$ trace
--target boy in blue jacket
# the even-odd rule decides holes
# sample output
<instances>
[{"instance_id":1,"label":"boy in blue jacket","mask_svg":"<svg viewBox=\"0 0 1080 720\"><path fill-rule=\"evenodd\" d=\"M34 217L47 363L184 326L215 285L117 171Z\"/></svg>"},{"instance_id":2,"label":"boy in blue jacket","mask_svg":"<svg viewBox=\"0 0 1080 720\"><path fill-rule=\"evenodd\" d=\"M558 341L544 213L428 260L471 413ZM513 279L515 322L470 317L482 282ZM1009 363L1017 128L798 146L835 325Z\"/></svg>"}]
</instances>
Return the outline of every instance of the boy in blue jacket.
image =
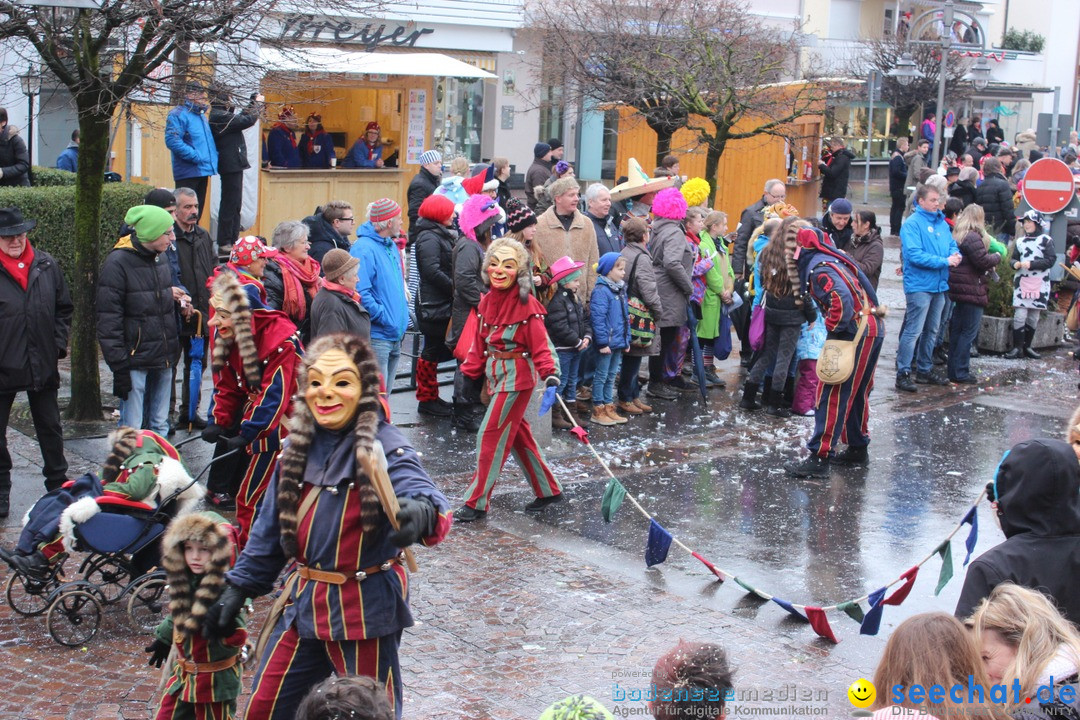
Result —
<instances>
[{"instance_id":1,"label":"boy in blue jacket","mask_svg":"<svg viewBox=\"0 0 1080 720\"><path fill-rule=\"evenodd\" d=\"M594 376L593 391L594 408L591 420L600 425L610 425L626 423L628 419L618 414L613 403L614 381L620 370L623 352L629 347L629 315L626 291L623 282L626 264L620 253L610 252L602 256L597 265L598 279L590 299L590 312L593 331L593 340L598 352L597 364Z\"/></svg>"}]
</instances>

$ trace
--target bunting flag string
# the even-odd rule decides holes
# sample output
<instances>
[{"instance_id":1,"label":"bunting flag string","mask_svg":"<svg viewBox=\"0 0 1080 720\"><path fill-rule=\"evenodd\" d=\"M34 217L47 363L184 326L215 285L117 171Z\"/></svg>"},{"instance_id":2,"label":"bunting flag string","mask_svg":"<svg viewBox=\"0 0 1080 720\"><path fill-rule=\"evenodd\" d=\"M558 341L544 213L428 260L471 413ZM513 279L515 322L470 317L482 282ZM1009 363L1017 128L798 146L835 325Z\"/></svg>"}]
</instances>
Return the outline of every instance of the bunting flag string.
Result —
<instances>
[{"instance_id":1,"label":"bunting flag string","mask_svg":"<svg viewBox=\"0 0 1080 720\"><path fill-rule=\"evenodd\" d=\"M942 563L934 595L938 595L953 575L951 541L964 525L972 526L965 541L967 553L964 565L968 563L977 543L978 533L977 508L988 492L984 489L980 493L963 518L934 550L909 569L876 590L860 597L826 606L813 606L786 601L757 588L730 571L717 566L686 545L657 522L654 517L615 476L608 465L588 439L588 432L575 423L570 432L585 444L610 478L604 492L601 510L604 521L611 522L625 498L629 499L634 508L650 523L645 558L648 567L665 562L672 544L701 562L721 583L729 578L749 593L767 601L772 601L792 615L808 622L817 635L833 643L839 643L827 619L827 613L833 611L843 612L860 625L860 634L877 635L885 604L898 606L904 602L912 590L920 568L935 556L940 556ZM573 417L560 395L556 398L568 416ZM866 601L870 608L864 613L861 604ZM891 595L885 596L889 589L898 586Z\"/></svg>"}]
</instances>

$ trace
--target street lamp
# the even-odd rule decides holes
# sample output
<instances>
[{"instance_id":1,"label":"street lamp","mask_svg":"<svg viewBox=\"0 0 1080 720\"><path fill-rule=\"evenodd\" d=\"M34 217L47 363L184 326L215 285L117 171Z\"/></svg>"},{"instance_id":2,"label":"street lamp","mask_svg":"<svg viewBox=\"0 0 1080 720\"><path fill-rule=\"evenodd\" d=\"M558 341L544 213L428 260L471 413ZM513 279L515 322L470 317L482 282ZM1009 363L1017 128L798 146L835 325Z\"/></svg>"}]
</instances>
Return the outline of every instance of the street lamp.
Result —
<instances>
[{"instance_id":1,"label":"street lamp","mask_svg":"<svg viewBox=\"0 0 1080 720\"><path fill-rule=\"evenodd\" d=\"M970 80L976 90L981 92L986 89L991 78L991 67L985 57L980 57L972 67L965 79Z\"/></svg>"},{"instance_id":2,"label":"street lamp","mask_svg":"<svg viewBox=\"0 0 1080 720\"><path fill-rule=\"evenodd\" d=\"M34 109L34 97L40 93L42 79L40 74L36 72L33 65L30 65L27 73L19 76L22 91L28 97L27 134L27 149L31 167L33 164Z\"/></svg>"},{"instance_id":3,"label":"street lamp","mask_svg":"<svg viewBox=\"0 0 1080 720\"><path fill-rule=\"evenodd\" d=\"M907 87L916 79L925 77L925 73L921 72L917 67L912 57L911 53L905 52L897 62L892 70L887 73L888 76L895 78L900 85Z\"/></svg>"}]
</instances>

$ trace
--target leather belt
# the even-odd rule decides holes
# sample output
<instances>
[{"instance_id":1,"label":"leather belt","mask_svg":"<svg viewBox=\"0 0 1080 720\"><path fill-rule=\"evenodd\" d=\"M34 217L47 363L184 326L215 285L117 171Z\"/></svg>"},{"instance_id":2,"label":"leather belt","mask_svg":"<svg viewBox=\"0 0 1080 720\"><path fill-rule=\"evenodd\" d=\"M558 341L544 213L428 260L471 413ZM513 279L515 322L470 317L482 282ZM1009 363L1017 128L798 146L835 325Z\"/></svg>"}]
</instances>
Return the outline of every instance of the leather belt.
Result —
<instances>
[{"instance_id":1,"label":"leather belt","mask_svg":"<svg viewBox=\"0 0 1080 720\"><path fill-rule=\"evenodd\" d=\"M205 663L198 663L187 659L181 658L177 659L178 666L186 673L190 674L211 673L227 669L236 665L240 660L240 655L237 654L223 660Z\"/></svg>"},{"instance_id":2,"label":"leather belt","mask_svg":"<svg viewBox=\"0 0 1080 720\"><path fill-rule=\"evenodd\" d=\"M497 359L523 359L528 357L530 353L523 351L494 351L485 353L490 357Z\"/></svg>"},{"instance_id":3,"label":"leather belt","mask_svg":"<svg viewBox=\"0 0 1080 720\"><path fill-rule=\"evenodd\" d=\"M337 585L342 585L351 580L362 581L371 575L390 570L394 564L403 565L403 554L399 555L387 560L380 564L359 570L351 575L342 572L321 570L298 564L297 569L297 574L306 580Z\"/></svg>"}]
</instances>

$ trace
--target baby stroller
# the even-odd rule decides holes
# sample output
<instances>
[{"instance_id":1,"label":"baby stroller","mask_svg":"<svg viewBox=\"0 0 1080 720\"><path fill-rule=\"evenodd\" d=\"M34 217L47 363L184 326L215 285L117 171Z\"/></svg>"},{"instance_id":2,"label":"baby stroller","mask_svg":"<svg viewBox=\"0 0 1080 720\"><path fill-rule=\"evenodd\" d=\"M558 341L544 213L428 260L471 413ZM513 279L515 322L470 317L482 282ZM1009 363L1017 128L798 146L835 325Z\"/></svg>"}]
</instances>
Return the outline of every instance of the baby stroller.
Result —
<instances>
[{"instance_id":1,"label":"baby stroller","mask_svg":"<svg viewBox=\"0 0 1080 720\"><path fill-rule=\"evenodd\" d=\"M168 594L164 571L159 569L159 541L170 521L196 503L205 495L205 488L198 484L199 476L192 478L177 464L183 473L172 476L158 495L137 501L107 493L97 475L87 474L42 497L31 510L16 552L31 547L57 525L49 524L58 504L62 506L57 536L43 545L47 564L30 567L11 559L12 552L2 553L15 571L7 580L6 596L12 609L25 616L45 615L46 626L53 640L68 647L78 647L92 640L100 627L104 606L123 605L132 624L137 631L151 633L167 612ZM65 574L66 559L71 552L87 552L76 572L77 579L68 580Z\"/></svg>"}]
</instances>

